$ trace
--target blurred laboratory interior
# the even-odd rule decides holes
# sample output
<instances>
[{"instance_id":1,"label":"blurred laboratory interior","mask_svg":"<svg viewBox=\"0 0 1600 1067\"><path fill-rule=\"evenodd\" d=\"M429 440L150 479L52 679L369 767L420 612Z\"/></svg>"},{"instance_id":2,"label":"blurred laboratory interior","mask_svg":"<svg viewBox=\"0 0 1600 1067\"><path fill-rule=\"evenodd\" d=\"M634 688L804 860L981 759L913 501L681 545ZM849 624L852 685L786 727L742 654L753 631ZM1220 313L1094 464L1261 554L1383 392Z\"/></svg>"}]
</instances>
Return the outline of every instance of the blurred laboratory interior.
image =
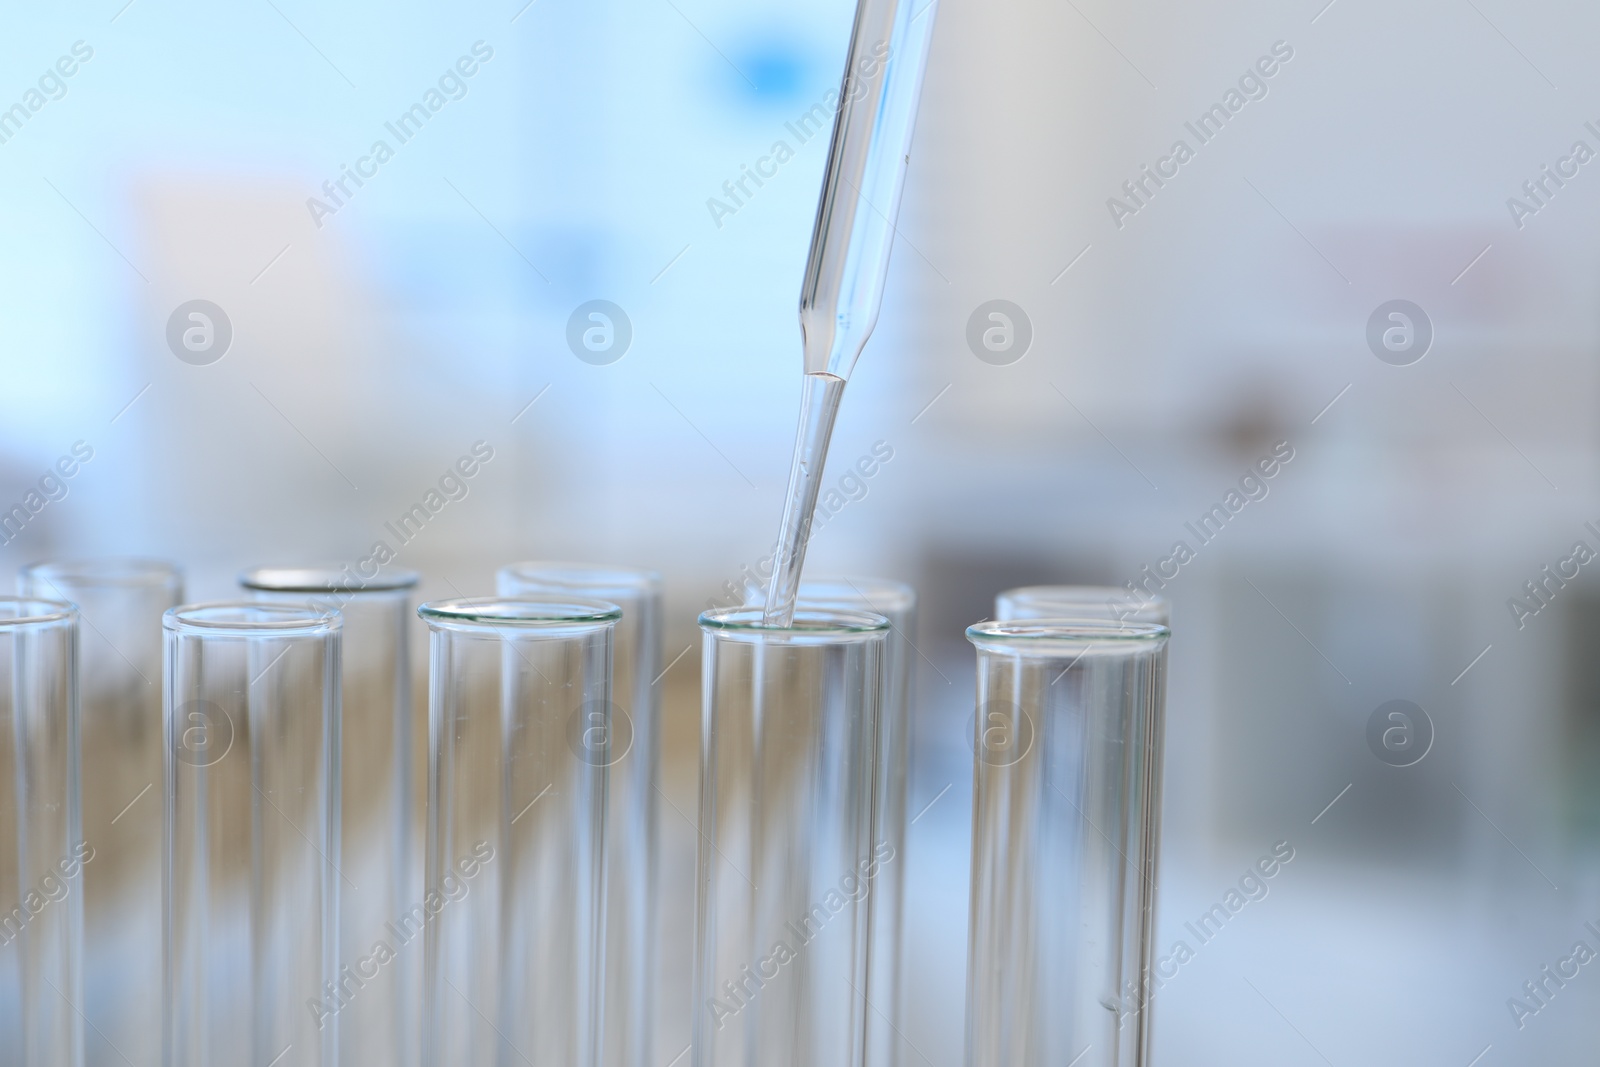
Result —
<instances>
[{"instance_id":1,"label":"blurred laboratory interior","mask_svg":"<svg viewBox=\"0 0 1600 1067\"><path fill-rule=\"evenodd\" d=\"M880 320L843 400L806 572L899 578L919 590L906 910L909 1066L961 1063L972 763L973 651L963 635L1005 588L1032 583L1136 584L1172 602L1158 953L1187 946L1154 996L1156 1064L1591 1064L1600 1045L1600 966L1572 961L1600 921L1600 586L1600 217L1599 7L1570 0L1236 0L942 0ZM850 0L476 0L462 5L98 0L11 8L0 19L0 512L34 499L0 537L4 568L62 556L154 555L183 563L191 602L233 597L238 572L258 563L373 560L421 572L420 600L492 593L498 565L532 557L650 566L665 577L662 906L687 947L693 912L701 610L738 601L772 550L794 436L801 373L796 303L850 23ZM1394 700L1428 743L1404 760L1373 739ZM686 1014L656 1035L661 1067L689 1042ZM183 337L205 308L204 358ZM603 359L582 334L604 321Z\"/></svg>"}]
</instances>

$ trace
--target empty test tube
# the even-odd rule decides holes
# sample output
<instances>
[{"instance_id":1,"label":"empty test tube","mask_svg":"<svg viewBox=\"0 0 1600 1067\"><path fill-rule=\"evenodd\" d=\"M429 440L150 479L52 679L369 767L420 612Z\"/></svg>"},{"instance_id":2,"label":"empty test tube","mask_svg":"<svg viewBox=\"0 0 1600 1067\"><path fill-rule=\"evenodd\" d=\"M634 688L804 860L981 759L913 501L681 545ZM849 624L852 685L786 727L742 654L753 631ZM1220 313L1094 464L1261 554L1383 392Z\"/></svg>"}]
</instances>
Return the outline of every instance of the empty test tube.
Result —
<instances>
[{"instance_id":1,"label":"empty test tube","mask_svg":"<svg viewBox=\"0 0 1600 1067\"><path fill-rule=\"evenodd\" d=\"M409 648L411 630L416 623L411 600L419 575L407 570L387 571L370 579L354 580L344 567L255 567L240 576L240 585L258 602L306 605L341 615L341 844L338 865L343 877L339 934L339 968L348 967L360 983L360 994L336 998L322 1008L337 1017L343 1061L350 1064L369 1062L405 1067L417 1064L420 1051L422 947L419 939L404 940L390 930L422 899L422 855L412 770L414 719Z\"/></svg>"},{"instance_id":2,"label":"empty test tube","mask_svg":"<svg viewBox=\"0 0 1600 1067\"><path fill-rule=\"evenodd\" d=\"M884 616L890 624L884 647L882 703L877 740L878 764L873 843L887 845L893 859L881 865L869 898L871 929L867 987L867 1067L894 1067L905 1053L906 1007L903 998L903 918L910 759L913 725L912 700L916 591L905 583L885 579L841 577L802 580L799 595L800 606L864 611Z\"/></svg>"},{"instance_id":3,"label":"empty test tube","mask_svg":"<svg viewBox=\"0 0 1600 1067\"><path fill-rule=\"evenodd\" d=\"M441 600L418 608L430 631L430 714L426 883L423 901L411 927L425 935L424 1063L429 1067L599 1067L603 1018L606 797L612 752L611 635L621 610L612 603L578 598L504 598Z\"/></svg>"},{"instance_id":4,"label":"empty test tube","mask_svg":"<svg viewBox=\"0 0 1600 1067\"><path fill-rule=\"evenodd\" d=\"M700 616L705 638L693 1064L697 1067L859 1067L864 1053L870 897L885 867L900 862L887 843L872 840L877 732L887 620L879 614L801 606L788 627L766 627L761 608L712 610Z\"/></svg>"},{"instance_id":5,"label":"empty test tube","mask_svg":"<svg viewBox=\"0 0 1600 1067\"><path fill-rule=\"evenodd\" d=\"M19 570L18 589L22 596L70 601L80 614L79 690L83 837L94 858L83 869L83 974L86 1063L91 1067L157 1063L161 1052L162 896L162 614L182 600L182 576L174 564L154 559L108 558L35 563Z\"/></svg>"},{"instance_id":6,"label":"empty test tube","mask_svg":"<svg viewBox=\"0 0 1600 1067\"><path fill-rule=\"evenodd\" d=\"M968 973L966 1067L1146 1067L1149 1062L1149 980L1161 795L1159 750L1163 721L1167 629L1161 625L1120 623L1103 620L986 622L968 628L978 658Z\"/></svg>"},{"instance_id":7,"label":"empty test tube","mask_svg":"<svg viewBox=\"0 0 1600 1067\"><path fill-rule=\"evenodd\" d=\"M0 1060L26 1067L83 1067L82 987L80 965L84 867L94 859L94 847L83 838L80 822L77 677L78 617L72 604L50 600L0 597L0 748L9 779L0 795L0 954Z\"/></svg>"},{"instance_id":8,"label":"empty test tube","mask_svg":"<svg viewBox=\"0 0 1600 1067\"><path fill-rule=\"evenodd\" d=\"M1105 621L1120 627L1136 627L1149 625L1170 626L1170 602L1161 595L1109 586L1042 585L1010 589L996 596L996 618L1001 621L1016 621L1072 618ZM1162 729L1153 729L1143 749L1144 766L1138 771L1137 780L1154 782L1158 791L1162 773L1164 738ZM1159 820L1159 791L1153 804L1152 818ZM1153 855L1150 859L1153 880Z\"/></svg>"},{"instance_id":9,"label":"empty test tube","mask_svg":"<svg viewBox=\"0 0 1600 1067\"><path fill-rule=\"evenodd\" d=\"M607 833L606 1019L603 1060L607 1067L655 1067L683 1047L691 960L688 951L676 952L677 932L692 922L692 913L671 918L664 929L659 916L657 794L661 721L662 622L661 575L646 569L580 563L537 561L511 564L497 571L497 592L504 597L574 596L609 601L622 609L612 636L612 754L608 790ZM676 1048L654 1048L658 1026Z\"/></svg>"},{"instance_id":10,"label":"empty test tube","mask_svg":"<svg viewBox=\"0 0 1600 1067\"><path fill-rule=\"evenodd\" d=\"M182 606L166 612L164 697L166 826L164 1064L168 1067L269 1067L287 1060L314 1067L338 1064L338 1008L363 994L361 983L339 969L336 936L341 886L349 880L339 869L340 617L304 606L244 602Z\"/></svg>"}]
</instances>

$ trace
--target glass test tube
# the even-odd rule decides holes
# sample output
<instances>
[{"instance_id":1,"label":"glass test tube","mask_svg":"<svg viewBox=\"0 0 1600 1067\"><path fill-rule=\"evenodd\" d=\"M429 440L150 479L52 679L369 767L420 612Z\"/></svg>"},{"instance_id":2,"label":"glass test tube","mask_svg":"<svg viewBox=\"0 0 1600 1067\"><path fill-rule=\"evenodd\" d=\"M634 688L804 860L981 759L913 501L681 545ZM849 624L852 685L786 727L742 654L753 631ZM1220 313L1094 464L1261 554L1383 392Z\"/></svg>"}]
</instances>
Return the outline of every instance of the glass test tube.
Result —
<instances>
[{"instance_id":1,"label":"glass test tube","mask_svg":"<svg viewBox=\"0 0 1600 1067\"><path fill-rule=\"evenodd\" d=\"M1079 1067L1145 1067L1149 1062L1148 969L1151 959L1160 804L1160 742L1163 726L1165 660L1168 631L1164 626L1098 620L986 621L966 631L978 651L966 1052L967 1067L1056 1067L1076 1061Z\"/></svg>"},{"instance_id":2,"label":"glass test tube","mask_svg":"<svg viewBox=\"0 0 1600 1067\"><path fill-rule=\"evenodd\" d=\"M913 722L911 713L916 597L913 587L886 579L840 577L802 580L798 599L801 606L864 611L884 616L891 625L884 644L883 687L877 746L878 784L872 841L874 846L887 845L887 858L881 864L869 896L871 939L868 964L867 1067L894 1067L902 1057L907 1022L902 987L902 955L903 901L906 872L905 841Z\"/></svg>"},{"instance_id":3,"label":"glass test tube","mask_svg":"<svg viewBox=\"0 0 1600 1067\"><path fill-rule=\"evenodd\" d=\"M1141 591L1132 594L1126 589L1109 586L1057 586L1020 587L1003 592L996 597L996 619L1003 621L1015 621L1070 618L1105 620L1120 626L1155 625L1170 626L1170 603L1164 596ZM1140 772L1144 779L1160 784L1164 743L1163 731L1157 730L1144 749L1146 765ZM1160 818L1159 792L1153 810L1153 818ZM1154 880L1154 866L1150 876Z\"/></svg>"},{"instance_id":4,"label":"glass test tube","mask_svg":"<svg viewBox=\"0 0 1600 1067\"><path fill-rule=\"evenodd\" d=\"M412 767L413 712L408 635L413 622L412 593L419 579L414 571L398 570L359 580L340 567L257 567L240 575L240 584L259 602L298 604L341 613L341 854L337 865L347 881L342 884L338 966L354 975L349 993L322 1005L338 1018L342 1059L351 1064L367 1062L412 1067L420 1054L422 945L405 941L389 929L422 899L422 863L417 837Z\"/></svg>"},{"instance_id":5,"label":"glass test tube","mask_svg":"<svg viewBox=\"0 0 1600 1067\"><path fill-rule=\"evenodd\" d=\"M699 617L705 637L693 1063L696 1067L860 1067L865 1050L866 970L870 932L867 899L888 856L886 846L872 842L877 732L887 620L878 614L801 606L789 628L764 628L762 608L714 609Z\"/></svg>"},{"instance_id":6,"label":"glass test tube","mask_svg":"<svg viewBox=\"0 0 1600 1067\"><path fill-rule=\"evenodd\" d=\"M89 1067L157 1063L161 1048L162 740L161 715L162 614L182 600L182 576L175 564L153 559L109 558L36 563L20 569L17 588L22 596L69 601L78 607L80 619L79 688L83 839L95 856L83 869L85 1059Z\"/></svg>"},{"instance_id":7,"label":"glass test tube","mask_svg":"<svg viewBox=\"0 0 1600 1067\"><path fill-rule=\"evenodd\" d=\"M1010 589L996 595L996 619L1003 621L1055 618L1089 619L1102 618L1134 624L1170 625L1170 605L1165 597L1143 593L1132 595L1126 589L1110 586L1032 586Z\"/></svg>"},{"instance_id":8,"label":"glass test tube","mask_svg":"<svg viewBox=\"0 0 1600 1067\"><path fill-rule=\"evenodd\" d=\"M672 1013L672 1000L686 991L691 969L689 959L663 959L658 915L658 843L656 794L660 753L662 647L661 577L645 569L576 563L537 561L507 565L497 572L497 594L510 597L575 596L612 602L622 609L612 635L612 732L607 814L606 1029L602 1058L607 1067L656 1067L655 1028L687 1013Z\"/></svg>"},{"instance_id":9,"label":"glass test tube","mask_svg":"<svg viewBox=\"0 0 1600 1067\"><path fill-rule=\"evenodd\" d=\"M340 617L304 606L246 603L186 605L165 613L165 993L163 1062L167 1067L266 1066L290 1062L317 1067L337 1065L339 1015L327 1005L362 992L336 964L340 886L348 880L339 870Z\"/></svg>"},{"instance_id":10,"label":"glass test tube","mask_svg":"<svg viewBox=\"0 0 1600 1067\"><path fill-rule=\"evenodd\" d=\"M424 604L418 611L430 629L430 706L426 883L424 901L410 921L425 932L424 1064L428 1067L598 1067L602 1034L606 799L612 749L610 685L612 629L622 612L612 603L568 597L460 599Z\"/></svg>"},{"instance_id":11,"label":"glass test tube","mask_svg":"<svg viewBox=\"0 0 1600 1067\"><path fill-rule=\"evenodd\" d=\"M0 752L11 779L0 793L0 874L0 960L5 972L0 984L0 1059L26 1067L83 1067L81 1008L82 871L95 854L83 837L80 822L77 662L79 617L71 604L52 600L0 597Z\"/></svg>"}]
</instances>

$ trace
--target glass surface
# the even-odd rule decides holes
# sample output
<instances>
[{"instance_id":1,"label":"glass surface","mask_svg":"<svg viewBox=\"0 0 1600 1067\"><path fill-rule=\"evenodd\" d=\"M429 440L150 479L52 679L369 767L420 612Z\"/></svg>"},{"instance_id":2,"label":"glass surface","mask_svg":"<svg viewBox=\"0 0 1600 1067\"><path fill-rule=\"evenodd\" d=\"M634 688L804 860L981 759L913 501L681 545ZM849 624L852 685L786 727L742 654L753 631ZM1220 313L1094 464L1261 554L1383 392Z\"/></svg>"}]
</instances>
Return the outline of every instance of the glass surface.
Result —
<instances>
[{"instance_id":1,"label":"glass surface","mask_svg":"<svg viewBox=\"0 0 1600 1067\"><path fill-rule=\"evenodd\" d=\"M83 873L96 856L93 844L84 839L80 822L77 654L78 616L72 605L52 600L0 597L0 762L10 780L0 794L0 986L0 1060L26 1067L81 1067L83 1061L81 955Z\"/></svg>"},{"instance_id":2,"label":"glass surface","mask_svg":"<svg viewBox=\"0 0 1600 1067\"><path fill-rule=\"evenodd\" d=\"M910 758L913 741L913 681L914 677L916 594L912 586L891 580L855 577L827 578L803 580L798 596L801 607L854 609L884 616L891 626L884 645L883 690L877 742L878 774L872 841L887 845L891 858L880 866L875 887L869 896L871 939L868 964L867 1063L870 1067L888 1067L917 1054L908 1050L905 1032L910 1024L903 996L903 921Z\"/></svg>"},{"instance_id":3,"label":"glass surface","mask_svg":"<svg viewBox=\"0 0 1600 1067\"><path fill-rule=\"evenodd\" d=\"M859 0L846 67L835 104L837 112L800 300L800 318L805 345L805 372L847 379L878 318L937 4L934 0Z\"/></svg>"},{"instance_id":4,"label":"glass surface","mask_svg":"<svg viewBox=\"0 0 1600 1067\"><path fill-rule=\"evenodd\" d=\"M1007 590L997 595L995 604L996 618L1001 621L1055 618L1101 618L1133 624L1170 625L1170 604L1164 597L1141 592L1134 594L1123 588L1108 586L1029 586Z\"/></svg>"},{"instance_id":5,"label":"glass surface","mask_svg":"<svg viewBox=\"0 0 1600 1067\"><path fill-rule=\"evenodd\" d=\"M618 605L622 611L612 636L612 759L609 771L607 826L606 1024L602 1061L610 1067L658 1067L657 1027L679 1051L686 1041L687 993L693 961L684 954L668 955L658 915L659 835L657 804L661 718L662 628L661 577L650 570L580 563L537 561L507 565L497 572L497 593L507 596L574 595L601 599ZM692 922L691 914L669 917L673 926Z\"/></svg>"},{"instance_id":6,"label":"glass surface","mask_svg":"<svg viewBox=\"0 0 1600 1067\"><path fill-rule=\"evenodd\" d=\"M461 600L424 604L418 611L430 628L430 707L426 884L422 904L402 920L409 937L422 930L426 945L424 1063L457 1067L598 1067L603 1020L602 964L605 938L606 806L609 765L614 760L610 683L612 630L622 611L613 603L570 597Z\"/></svg>"},{"instance_id":7,"label":"glass surface","mask_svg":"<svg viewBox=\"0 0 1600 1067\"><path fill-rule=\"evenodd\" d=\"M1145 1067L1149 1062L1148 973L1155 898L1167 628L1157 625L1132 625L1090 619L982 623L967 630L977 652L977 700L973 723L974 763L966 1056L967 1067Z\"/></svg>"},{"instance_id":8,"label":"glass surface","mask_svg":"<svg viewBox=\"0 0 1600 1067\"><path fill-rule=\"evenodd\" d=\"M368 973L338 967L336 928L341 888L352 888L347 873L339 870L340 617L302 606L247 603L180 606L165 613L165 740L166 822L164 1063L172 1067L214 1067L219 1064L261 1067L289 1062L324 1067L338 1063L339 1009L364 996Z\"/></svg>"},{"instance_id":9,"label":"glass surface","mask_svg":"<svg viewBox=\"0 0 1600 1067\"><path fill-rule=\"evenodd\" d=\"M412 762L413 713L408 632L415 622L411 594L419 578L414 571L392 571L368 580L356 578L343 568L331 567L258 567L241 574L240 583L257 602L303 605L341 613L341 839L339 868L347 880L341 888L339 966L351 968L364 982L359 996L336 998L323 1006L338 1016L341 1056L345 1063L373 1062L405 1067L416 1064L420 1055L422 947L418 939L401 940L389 926L422 898L422 857L414 805ZM378 966L379 949L395 957Z\"/></svg>"},{"instance_id":10,"label":"glass surface","mask_svg":"<svg viewBox=\"0 0 1600 1067\"><path fill-rule=\"evenodd\" d=\"M799 315L803 341L804 393L779 535L777 556L765 604L765 622L772 627L790 625L832 429L843 389L879 315L938 0L859 0L841 86L829 103L836 115L799 303Z\"/></svg>"},{"instance_id":11,"label":"glass surface","mask_svg":"<svg viewBox=\"0 0 1600 1067\"><path fill-rule=\"evenodd\" d=\"M784 508L780 521L779 539L765 601L764 621L769 627L782 628L790 624L796 604L806 552L811 534L829 446L845 383L842 377L825 373L804 375L800 416Z\"/></svg>"},{"instance_id":12,"label":"glass surface","mask_svg":"<svg viewBox=\"0 0 1600 1067\"><path fill-rule=\"evenodd\" d=\"M698 1067L860 1067L864 1053L870 896L884 867L897 862L886 843L872 840L877 726L888 623L881 615L801 606L789 628L764 627L760 608L711 611L700 616L704 638L703 709L693 1063Z\"/></svg>"},{"instance_id":13,"label":"glass surface","mask_svg":"<svg viewBox=\"0 0 1600 1067\"><path fill-rule=\"evenodd\" d=\"M162 786L162 614L182 600L182 575L173 563L153 559L111 558L35 563L19 570L18 591L25 596L68 601L77 606L80 619L79 689L83 836L95 855L83 868L83 973L86 1063L93 1067L156 1063L160 1058Z\"/></svg>"}]
</instances>

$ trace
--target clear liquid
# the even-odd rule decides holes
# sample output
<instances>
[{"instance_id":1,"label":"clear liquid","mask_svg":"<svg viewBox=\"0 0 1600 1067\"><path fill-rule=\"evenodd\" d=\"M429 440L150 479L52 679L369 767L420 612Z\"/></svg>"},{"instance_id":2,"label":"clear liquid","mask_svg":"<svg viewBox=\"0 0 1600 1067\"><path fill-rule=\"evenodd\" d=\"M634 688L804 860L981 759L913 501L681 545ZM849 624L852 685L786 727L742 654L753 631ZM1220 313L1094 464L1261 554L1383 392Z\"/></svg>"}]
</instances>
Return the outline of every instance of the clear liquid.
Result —
<instances>
[{"instance_id":1,"label":"clear liquid","mask_svg":"<svg viewBox=\"0 0 1600 1067\"><path fill-rule=\"evenodd\" d=\"M805 376L798 432L775 561L764 608L763 622L767 627L786 628L792 624L803 565L832 431L845 384L845 379L827 373L809 373Z\"/></svg>"}]
</instances>

